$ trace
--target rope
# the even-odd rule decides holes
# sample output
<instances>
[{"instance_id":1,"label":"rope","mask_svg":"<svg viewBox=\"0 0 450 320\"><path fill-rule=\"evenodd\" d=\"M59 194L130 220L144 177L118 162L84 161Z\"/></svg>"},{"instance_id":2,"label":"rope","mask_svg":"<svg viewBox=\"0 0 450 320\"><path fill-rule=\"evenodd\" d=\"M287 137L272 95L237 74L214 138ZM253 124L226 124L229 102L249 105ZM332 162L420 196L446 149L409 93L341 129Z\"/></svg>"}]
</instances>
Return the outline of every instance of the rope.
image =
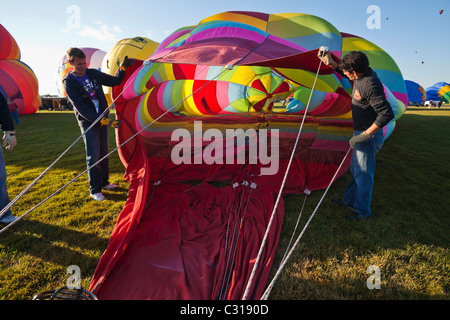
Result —
<instances>
[{"instance_id":1,"label":"rope","mask_svg":"<svg viewBox=\"0 0 450 320\"><path fill-rule=\"evenodd\" d=\"M307 197L311 192L311 191L307 189L306 188L304 192L305 194L305 195L302 207L299 214L297 221L291 236L290 240L288 244L285 252L281 260L282 262L285 258L291 245L293 239L298 227L299 223L301 217L306 203Z\"/></svg>"},{"instance_id":2,"label":"rope","mask_svg":"<svg viewBox=\"0 0 450 320\"><path fill-rule=\"evenodd\" d=\"M51 164L39 175L21 192L1 210L0 215L0 219L9 209L13 205L30 189L54 166L77 142L105 115L114 104L115 102L122 94L128 87L131 83L131 80L126 87L122 91L106 109L99 116L88 128L85 132L80 135L66 150L57 157L52 164Z\"/></svg>"},{"instance_id":3,"label":"rope","mask_svg":"<svg viewBox=\"0 0 450 320\"><path fill-rule=\"evenodd\" d=\"M245 190L243 190L241 198L239 205L239 209L233 233L232 241L230 247L230 253L228 257L224 276L223 280L225 280L229 263L231 262L227 282L224 288L224 281L222 284L221 293L223 289L223 295L222 299L224 299L230 283L233 269L234 262L239 244L239 240L243 224L250 200L251 193L256 187L256 183L249 183L245 181L241 184L247 187L250 186L250 191L247 197L247 199L243 213L239 220L239 216L240 208ZM238 220L240 222L239 231L237 235L236 242L234 250L232 249ZM233 250L233 254L231 257L232 250Z\"/></svg>"},{"instance_id":4,"label":"rope","mask_svg":"<svg viewBox=\"0 0 450 320\"><path fill-rule=\"evenodd\" d=\"M258 254L245 290L243 296L243 300L247 300L251 284L252 284L263 250L268 237L269 231L273 222L275 214L287 177L293 158L300 136L306 116L313 93L316 82L320 69L322 62L321 58L315 77L310 95L308 100L300 127L297 136L296 141L291 154L290 158L277 198L267 227L264 236L263 240L260 246Z\"/></svg>"},{"instance_id":5,"label":"rope","mask_svg":"<svg viewBox=\"0 0 450 320\"><path fill-rule=\"evenodd\" d=\"M106 155L94 164L81 173L66 184L25 213L12 222L7 225L0 230L0 234L1 234L21 220L31 212L47 201L66 187L75 181L81 176L93 167L108 157L114 152L136 137L136 136L159 120L161 118L174 109L180 104L200 90L212 81L221 76L225 71L231 70L228 66L223 70L215 77L210 80L188 96L162 114L147 125L137 132L124 142ZM52 165L57 162L55 161Z\"/></svg>"},{"instance_id":6,"label":"rope","mask_svg":"<svg viewBox=\"0 0 450 320\"><path fill-rule=\"evenodd\" d=\"M330 187L334 181L344 162L350 152L351 148L349 148L335 173L328 186L317 205L296 241L286 257L282 261L273 279L264 293L261 298L261 300L267 300L270 293L276 280L280 274L286 263L292 254L299 242L310 222L314 216L322 202Z\"/></svg>"}]
</instances>

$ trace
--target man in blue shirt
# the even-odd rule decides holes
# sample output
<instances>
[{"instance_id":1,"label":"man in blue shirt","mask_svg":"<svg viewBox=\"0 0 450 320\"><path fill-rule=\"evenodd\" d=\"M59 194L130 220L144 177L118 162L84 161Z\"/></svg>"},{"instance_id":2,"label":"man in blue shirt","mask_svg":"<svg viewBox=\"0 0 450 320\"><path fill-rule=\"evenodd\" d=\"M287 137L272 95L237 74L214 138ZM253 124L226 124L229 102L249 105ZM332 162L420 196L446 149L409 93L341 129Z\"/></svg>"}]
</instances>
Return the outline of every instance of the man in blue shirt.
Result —
<instances>
[{"instance_id":1,"label":"man in blue shirt","mask_svg":"<svg viewBox=\"0 0 450 320\"><path fill-rule=\"evenodd\" d=\"M87 168L92 166L108 154L108 135L107 126L101 125L108 122L99 121L91 128L87 130L108 107L102 86L116 86L122 83L125 75L125 70L135 62L126 57L115 75L112 76L95 69L88 69L86 66L86 56L82 50L78 48L70 48L67 53L69 62L73 67L73 71L69 72L63 80L64 89L70 102L73 106L75 115L82 134L86 133L83 137L85 145ZM107 157L88 171L88 178L90 186L90 194L93 199L99 201L105 200L104 196L101 192L102 189L111 190L117 187L109 182L109 159Z\"/></svg>"}]
</instances>

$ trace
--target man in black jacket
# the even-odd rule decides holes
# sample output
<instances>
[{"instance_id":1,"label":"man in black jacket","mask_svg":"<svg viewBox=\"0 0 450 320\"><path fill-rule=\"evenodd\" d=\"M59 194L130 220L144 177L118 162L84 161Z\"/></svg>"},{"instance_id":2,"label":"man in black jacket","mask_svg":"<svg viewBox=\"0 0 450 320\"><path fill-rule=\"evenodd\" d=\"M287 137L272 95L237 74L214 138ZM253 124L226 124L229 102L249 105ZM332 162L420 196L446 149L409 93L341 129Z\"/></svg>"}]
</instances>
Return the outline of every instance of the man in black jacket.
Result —
<instances>
[{"instance_id":1,"label":"man in black jacket","mask_svg":"<svg viewBox=\"0 0 450 320\"><path fill-rule=\"evenodd\" d=\"M350 146L353 150L353 154L350 169L353 176L345 191L344 199L333 199L332 202L354 209L353 213L345 218L350 221L356 221L370 217L372 213L370 207L374 182L375 162L376 153L381 149L384 139L382 128L388 124L394 117L393 109L386 98L383 85L377 75L369 66L369 60L363 52L353 51L344 56L339 64L333 60L328 51L319 51L319 57L323 63L330 66L353 82L352 101L351 105L354 131L354 135L349 141Z\"/></svg>"},{"instance_id":2,"label":"man in black jacket","mask_svg":"<svg viewBox=\"0 0 450 320\"><path fill-rule=\"evenodd\" d=\"M0 120L1 128L4 133L2 141L2 145L7 151L12 151L17 143L15 135L14 126L13 120L9 109L6 100L0 92ZM6 184L7 176L3 153L0 147L0 210L3 210L10 202ZM11 214L11 210L9 208L0 218L0 223L10 223L17 219L17 217Z\"/></svg>"},{"instance_id":3,"label":"man in black jacket","mask_svg":"<svg viewBox=\"0 0 450 320\"><path fill-rule=\"evenodd\" d=\"M85 133L83 137L85 145L87 168L92 166L108 154L108 133L106 124L111 123L107 121L106 122L98 121L92 128L88 129L107 108L108 106L102 87L103 86L116 86L122 83L125 75L125 70L134 63L126 57L117 72L114 76L109 75L95 69L86 69L86 56L82 50L78 48L70 48L67 53L69 62L74 68L63 80L64 89L68 98L73 106L75 115L82 134ZM109 159L106 158L88 171L88 178L90 186L90 194L93 199L99 201L106 200L101 191L102 189L111 190L117 186L109 182Z\"/></svg>"}]
</instances>

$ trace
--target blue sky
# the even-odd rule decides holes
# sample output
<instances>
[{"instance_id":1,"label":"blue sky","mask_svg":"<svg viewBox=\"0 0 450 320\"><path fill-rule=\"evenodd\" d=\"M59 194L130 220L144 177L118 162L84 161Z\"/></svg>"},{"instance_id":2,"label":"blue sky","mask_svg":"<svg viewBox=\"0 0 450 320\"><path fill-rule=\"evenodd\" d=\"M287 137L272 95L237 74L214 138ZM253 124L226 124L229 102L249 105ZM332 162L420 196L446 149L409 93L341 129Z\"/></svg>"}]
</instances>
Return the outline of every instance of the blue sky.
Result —
<instances>
[{"instance_id":1,"label":"blue sky","mask_svg":"<svg viewBox=\"0 0 450 320\"><path fill-rule=\"evenodd\" d=\"M141 36L160 42L169 34L180 27L196 24L205 17L224 11L256 11L268 13L296 12L316 15L327 20L340 31L357 35L375 43L393 57L402 72L404 79L416 81L426 88L440 81L450 82L450 30L450 0L399 0L395 1L389 0L248 0L181 0L147 1L128 0L124 1L78 0L38 1L8 0L0 12L0 22L15 38L21 50L21 60L30 66L37 76L41 94L57 94L56 75L59 60L65 53L69 47L94 47L108 52L119 39ZM380 10L379 28L369 28L367 23L373 15L373 11L367 12L370 5L376 5ZM446 10L442 15L437 14L440 9ZM75 18L79 12L79 19Z\"/></svg>"}]
</instances>

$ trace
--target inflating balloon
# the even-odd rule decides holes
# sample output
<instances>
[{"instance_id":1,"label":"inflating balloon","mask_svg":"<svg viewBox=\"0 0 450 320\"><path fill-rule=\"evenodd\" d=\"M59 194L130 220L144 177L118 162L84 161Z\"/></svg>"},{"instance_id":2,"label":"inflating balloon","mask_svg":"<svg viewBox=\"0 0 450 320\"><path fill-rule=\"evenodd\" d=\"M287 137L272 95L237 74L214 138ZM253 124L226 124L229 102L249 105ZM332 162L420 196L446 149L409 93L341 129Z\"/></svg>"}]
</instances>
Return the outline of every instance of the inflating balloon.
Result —
<instances>
[{"instance_id":1,"label":"inflating balloon","mask_svg":"<svg viewBox=\"0 0 450 320\"><path fill-rule=\"evenodd\" d=\"M159 43L144 37L135 37L119 40L114 46L105 56L102 63L101 70L107 74L114 75L126 56L131 59L145 60L153 54L158 47ZM104 87L105 95L109 104L112 102L111 96L112 92L111 87Z\"/></svg>"},{"instance_id":2,"label":"inflating balloon","mask_svg":"<svg viewBox=\"0 0 450 320\"><path fill-rule=\"evenodd\" d=\"M205 18L196 25L179 28L166 38L149 58L136 61L126 72L126 82L113 89L118 119L124 120L116 132L119 154L131 185L126 206L119 217L108 246L97 267L90 288L100 299L243 299L244 289L248 288L250 299L260 299L273 261L283 220L283 202L275 202L278 194L301 193L327 188L335 175L339 177L348 170L350 161L346 156L353 131L351 113L351 82L317 59L319 47L326 46L337 61L348 51L361 50L368 55L372 66L384 84L386 96L393 108L397 119L402 115L408 102L404 80L398 67L389 55L371 42L356 36L341 33L331 24L320 17L296 13L272 14L234 11L221 13ZM392 133L395 119L384 132L386 138ZM267 238L262 251L258 252L265 234ZM271 229L266 228L272 216L274 221ZM257 280L249 283L251 273ZM219 182L225 187L210 185Z\"/></svg>"}]
</instances>

